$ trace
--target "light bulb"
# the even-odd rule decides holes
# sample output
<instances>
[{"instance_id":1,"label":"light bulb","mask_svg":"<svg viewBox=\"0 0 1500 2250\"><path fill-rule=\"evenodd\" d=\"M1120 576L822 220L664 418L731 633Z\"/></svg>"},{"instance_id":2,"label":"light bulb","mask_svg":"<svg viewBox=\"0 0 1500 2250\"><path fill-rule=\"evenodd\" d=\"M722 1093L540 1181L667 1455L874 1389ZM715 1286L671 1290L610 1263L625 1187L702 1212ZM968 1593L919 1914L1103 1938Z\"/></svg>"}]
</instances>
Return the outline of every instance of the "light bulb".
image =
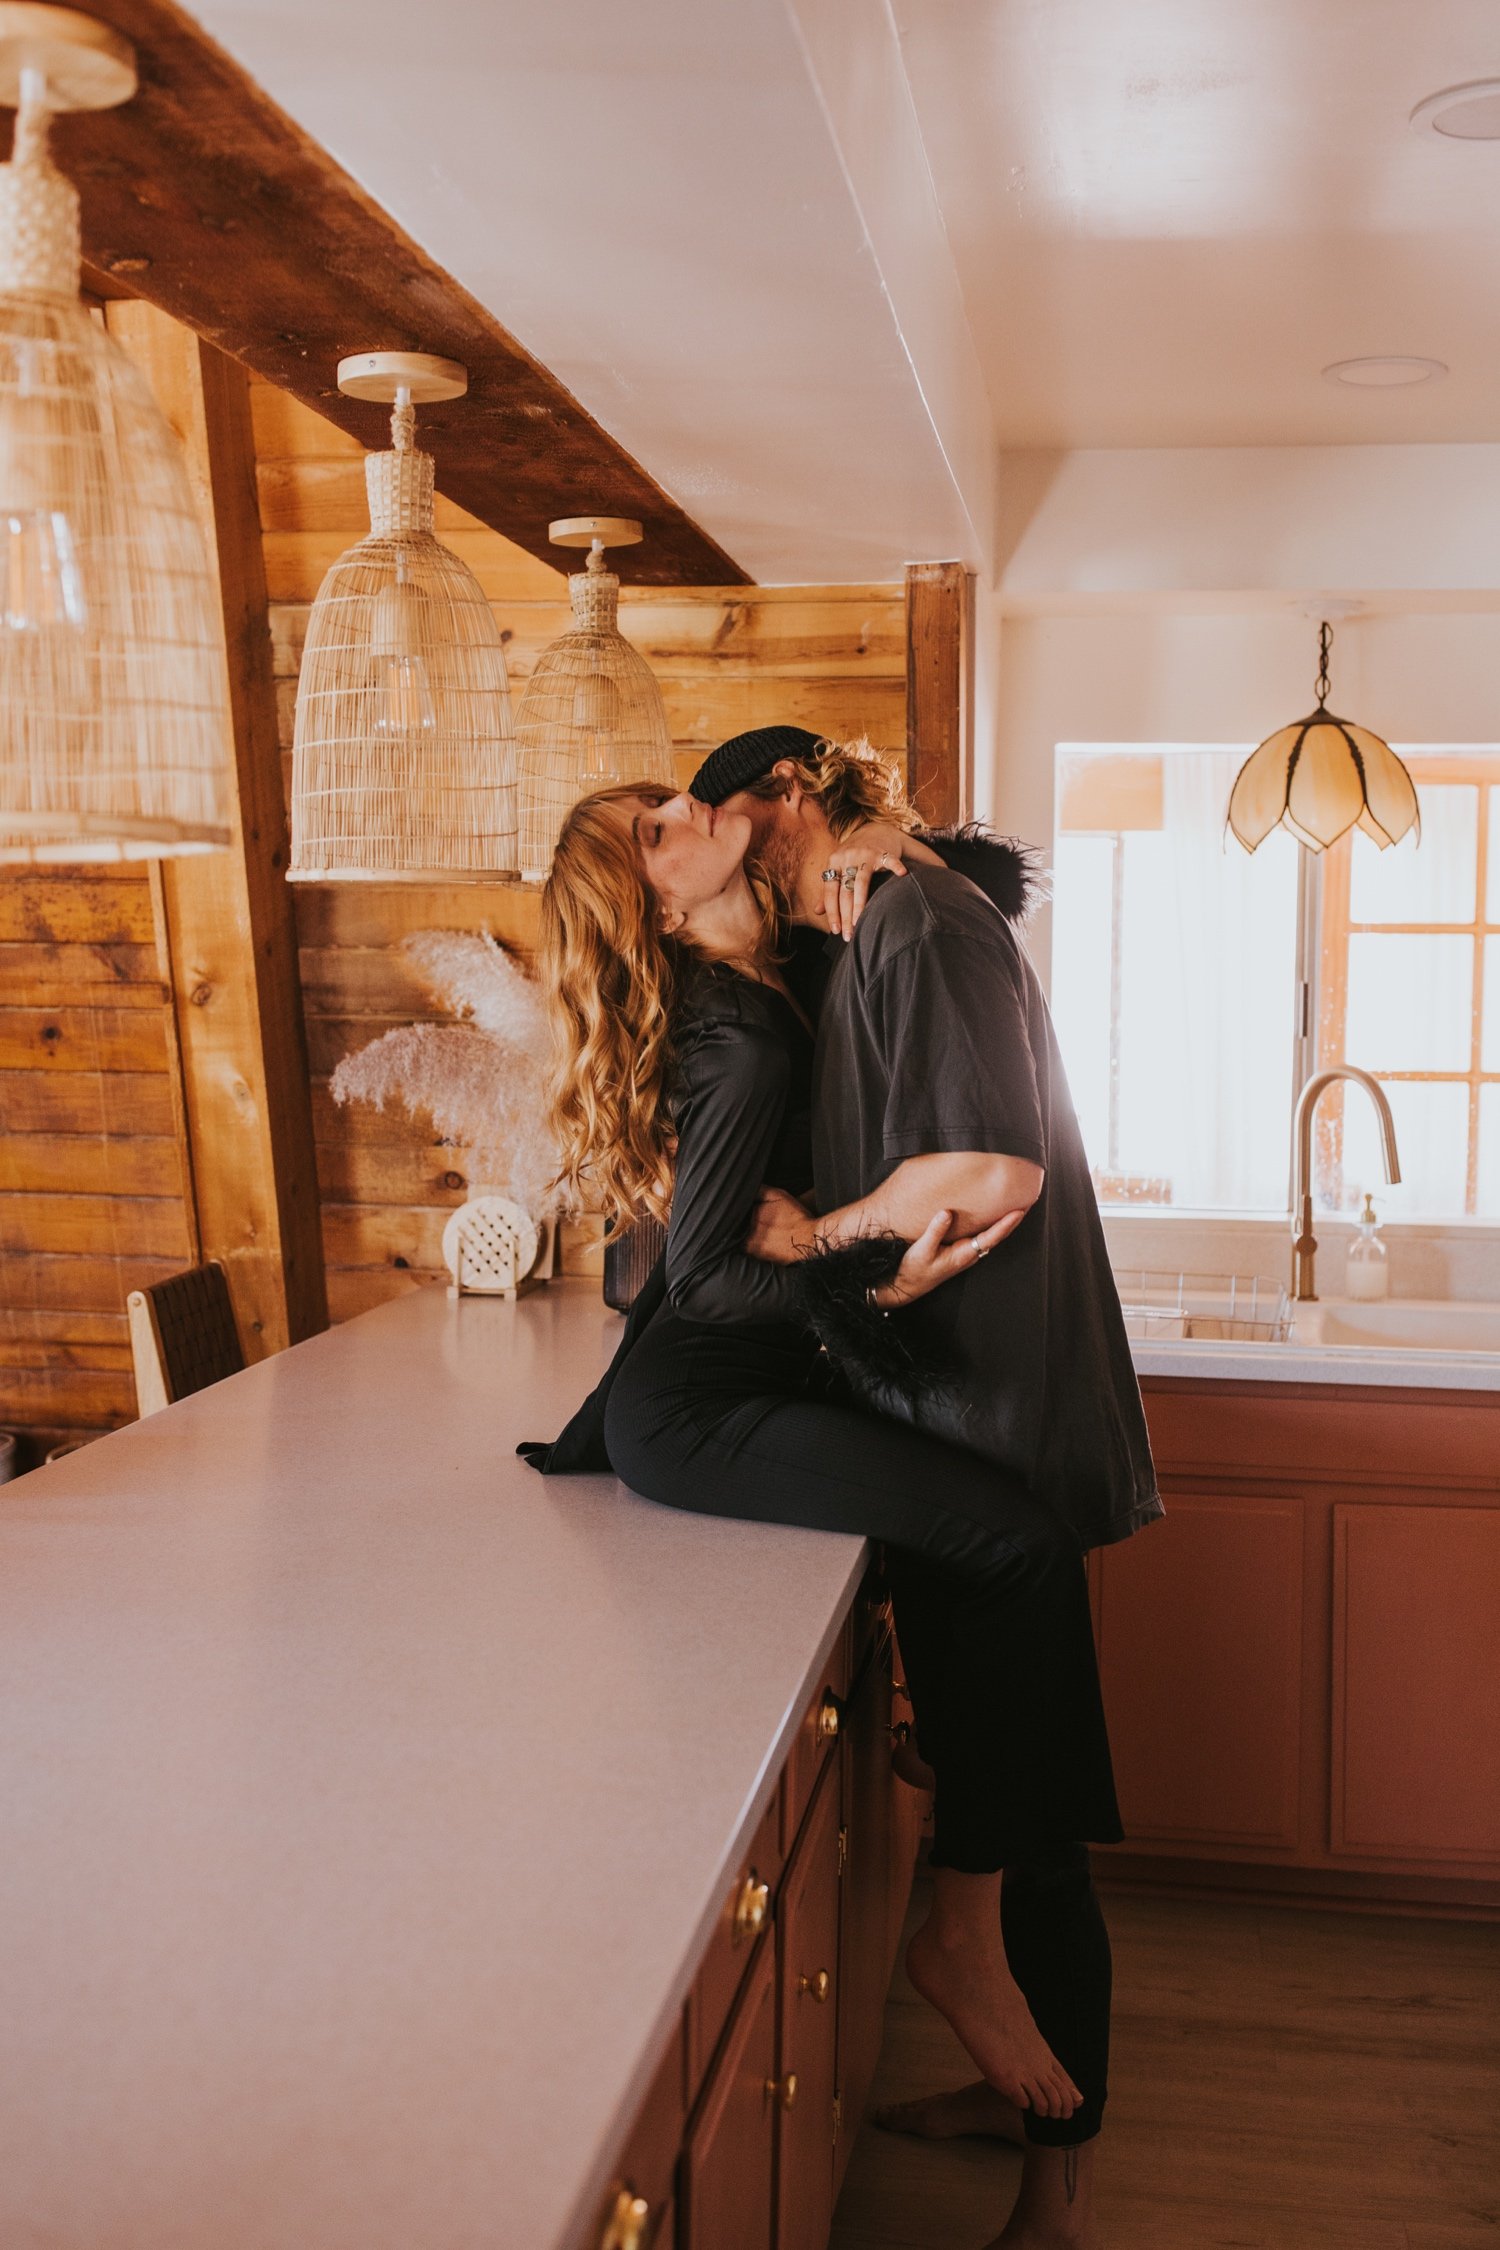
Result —
<instances>
[{"instance_id":1,"label":"light bulb","mask_svg":"<svg viewBox=\"0 0 1500 2250\"><path fill-rule=\"evenodd\" d=\"M383 738L435 732L437 722L436 708L426 661L417 653L402 653L377 658L377 683L378 705L374 731Z\"/></svg>"},{"instance_id":2,"label":"light bulb","mask_svg":"<svg viewBox=\"0 0 1500 2250\"><path fill-rule=\"evenodd\" d=\"M623 712L618 687L607 677L594 673L576 685L573 698L572 725L580 747L579 769L588 788L607 786L624 778L619 767L617 746L623 726Z\"/></svg>"},{"instance_id":3,"label":"light bulb","mask_svg":"<svg viewBox=\"0 0 1500 2250\"><path fill-rule=\"evenodd\" d=\"M82 631L88 619L71 527L65 514L56 510L34 509L0 512L0 618L8 632L35 633L50 630Z\"/></svg>"}]
</instances>

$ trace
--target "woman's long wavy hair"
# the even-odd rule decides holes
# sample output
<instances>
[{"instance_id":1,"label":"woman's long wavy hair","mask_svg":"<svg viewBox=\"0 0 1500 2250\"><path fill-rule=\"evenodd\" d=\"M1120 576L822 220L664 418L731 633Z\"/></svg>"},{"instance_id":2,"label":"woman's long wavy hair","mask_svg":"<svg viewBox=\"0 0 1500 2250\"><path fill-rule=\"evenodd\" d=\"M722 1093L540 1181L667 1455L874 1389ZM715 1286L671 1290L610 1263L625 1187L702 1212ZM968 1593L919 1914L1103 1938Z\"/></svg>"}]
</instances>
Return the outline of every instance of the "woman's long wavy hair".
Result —
<instances>
[{"instance_id":1,"label":"woman's long wavy hair","mask_svg":"<svg viewBox=\"0 0 1500 2250\"><path fill-rule=\"evenodd\" d=\"M869 822L883 822L908 831L919 825L919 818L907 801L900 769L892 757L873 746L865 735L843 742L821 741L815 759L792 759L793 777L772 774L747 785L748 794L768 800L787 794L789 777L796 780L804 794L818 803L835 841L843 841L851 832Z\"/></svg>"},{"instance_id":2,"label":"woman's long wavy hair","mask_svg":"<svg viewBox=\"0 0 1500 2250\"><path fill-rule=\"evenodd\" d=\"M674 1034L685 977L707 955L680 936L665 936L660 927L660 904L645 881L632 836L606 808L628 798L664 803L672 792L650 782L604 788L575 804L563 825L542 896L540 967L555 1042L548 1111L561 1156L559 1179L572 1204L626 1224L648 1214L665 1220L670 1206L675 1144L669 1109ZM761 911L766 956L774 959L784 930L783 911L768 879L747 863L746 874Z\"/></svg>"}]
</instances>

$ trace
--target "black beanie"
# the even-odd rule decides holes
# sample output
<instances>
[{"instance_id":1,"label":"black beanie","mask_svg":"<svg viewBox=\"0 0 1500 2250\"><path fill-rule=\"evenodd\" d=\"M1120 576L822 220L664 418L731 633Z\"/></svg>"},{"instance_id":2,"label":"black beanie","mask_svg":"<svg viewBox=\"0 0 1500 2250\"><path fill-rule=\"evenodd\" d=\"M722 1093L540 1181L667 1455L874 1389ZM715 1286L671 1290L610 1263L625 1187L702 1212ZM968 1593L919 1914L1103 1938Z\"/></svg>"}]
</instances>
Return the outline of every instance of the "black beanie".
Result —
<instances>
[{"instance_id":1,"label":"black beanie","mask_svg":"<svg viewBox=\"0 0 1500 2250\"><path fill-rule=\"evenodd\" d=\"M733 794L767 775L779 760L815 761L825 738L795 725L773 725L745 731L725 741L709 754L690 783L690 794L707 805L718 806Z\"/></svg>"}]
</instances>

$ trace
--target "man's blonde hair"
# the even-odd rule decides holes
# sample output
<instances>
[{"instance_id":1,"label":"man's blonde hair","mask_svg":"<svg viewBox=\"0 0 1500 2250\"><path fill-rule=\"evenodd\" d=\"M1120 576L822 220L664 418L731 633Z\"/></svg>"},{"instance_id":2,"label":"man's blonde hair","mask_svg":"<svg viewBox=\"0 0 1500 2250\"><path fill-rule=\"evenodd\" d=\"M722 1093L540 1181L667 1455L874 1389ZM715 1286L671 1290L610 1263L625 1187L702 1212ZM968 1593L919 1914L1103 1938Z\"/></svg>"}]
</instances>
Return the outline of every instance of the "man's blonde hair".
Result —
<instances>
[{"instance_id":1,"label":"man's blonde hair","mask_svg":"<svg viewBox=\"0 0 1500 2250\"><path fill-rule=\"evenodd\" d=\"M765 800L786 795L789 780L794 779L807 797L817 802L836 841L868 822L880 821L908 831L919 825L918 817L907 802L901 770L892 755L873 746L866 735L844 742L821 740L815 758L777 761L792 766L792 775L771 773L747 785L747 793Z\"/></svg>"}]
</instances>

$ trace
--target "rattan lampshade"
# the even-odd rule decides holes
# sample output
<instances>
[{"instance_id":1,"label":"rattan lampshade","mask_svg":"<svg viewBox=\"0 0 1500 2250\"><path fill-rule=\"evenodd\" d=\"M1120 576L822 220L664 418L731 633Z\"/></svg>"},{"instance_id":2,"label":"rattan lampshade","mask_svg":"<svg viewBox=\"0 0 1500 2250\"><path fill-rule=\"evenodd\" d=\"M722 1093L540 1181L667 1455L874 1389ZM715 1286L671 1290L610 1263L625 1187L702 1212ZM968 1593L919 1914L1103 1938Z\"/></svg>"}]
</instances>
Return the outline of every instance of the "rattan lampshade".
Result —
<instances>
[{"instance_id":1,"label":"rattan lampshade","mask_svg":"<svg viewBox=\"0 0 1500 2250\"><path fill-rule=\"evenodd\" d=\"M434 536L434 462L413 444L414 401L461 396L468 378L455 363L417 354L367 352L340 363L339 387L351 395L394 401L392 450L368 455L365 465L372 532L330 566L311 609L298 687L293 760L291 880L462 880L514 875L517 866L514 734L502 640L486 597L472 570Z\"/></svg>"},{"instance_id":2,"label":"rattan lampshade","mask_svg":"<svg viewBox=\"0 0 1500 2250\"><path fill-rule=\"evenodd\" d=\"M556 544L590 549L585 570L568 579L575 625L544 650L524 691L517 720L521 815L521 872L528 881L546 877L562 821L579 798L612 782L641 780L675 787L670 733L659 686L645 661L618 629L619 579L604 566L605 547L638 542L642 527L627 519L589 517L558 520L549 529Z\"/></svg>"},{"instance_id":3,"label":"rattan lampshade","mask_svg":"<svg viewBox=\"0 0 1500 2250\"><path fill-rule=\"evenodd\" d=\"M1228 825L1246 850L1253 852L1279 824L1310 849L1321 852L1357 825L1383 850L1419 826L1419 806L1409 771L1382 738L1328 712L1330 626L1321 624L1317 707L1309 716L1275 733L1257 748L1236 777L1228 808Z\"/></svg>"},{"instance_id":4,"label":"rattan lampshade","mask_svg":"<svg viewBox=\"0 0 1500 2250\"><path fill-rule=\"evenodd\" d=\"M135 90L130 44L106 26L62 8L0 5L0 102L19 107L12 162L0 169L0 864L105 861L181 855L229 844L227 700L216 583L178 445L140 372L79 301L79 196L48 159L48 128L52 112L113 106Z\"/></svg>"}]
</instances>

